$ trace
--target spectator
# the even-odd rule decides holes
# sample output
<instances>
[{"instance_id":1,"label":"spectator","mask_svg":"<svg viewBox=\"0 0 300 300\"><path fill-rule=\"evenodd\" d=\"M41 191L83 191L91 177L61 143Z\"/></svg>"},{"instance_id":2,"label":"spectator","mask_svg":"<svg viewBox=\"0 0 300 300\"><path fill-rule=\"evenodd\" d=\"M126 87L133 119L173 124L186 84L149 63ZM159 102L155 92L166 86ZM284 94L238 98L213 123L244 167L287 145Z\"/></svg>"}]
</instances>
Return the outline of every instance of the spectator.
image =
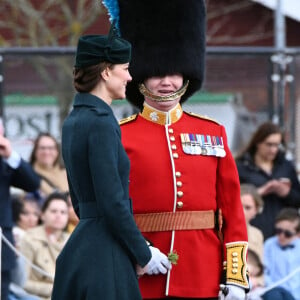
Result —
<instances>
[{"instance_id":1,"label":"spectator","mask_svg":"<svg viewBox=\"0 0 300 300\"><path fill-rule=\"evenodd\" d=\"M30 158L30 162L35 171L39 174L42 179L40 188L41 192L44 197L55 191L64 192L68 192L68 184L67 180L66 171L61 162L60 147L57 141L51 134L47 133L40 133L36 139L34 145Z\"/></svg>"},{"instance_id":2,"label":"spectator","mask_svg":"<svg viewBox=\"0 0 300 300\"><path fill-rule=\"evenodd\" d=\"M251 249L249 249L247 258L249 275L250 281L250 289L253 290L259 287L261 287L263 286L259 280L260 278L263 274L263 265L257 253Z\"/></svg>"},{"instance_id":3,"label":"spectator","mask_svg":"<svg viewBox=\"0 0 300 300\"><path fill-rule=\"evenodd\" d=\"M283 149L283 136L279 127L271 122L267 122L260 125L254 133L250 140L248 145L244 151L238 156L236 160L240 179L240 183L250 183L256 186L259 194L263 197L264 203L264 209L262 213L257 215L250 223L262 230L265 240L274 234L274 221L276 216L283 207L300 207L300 186L295 168L292 162L286 159Z\"/></svg>"},{"instance_id":4,"label":"spectator","mask_svg":"<svg viewBox=\"0 0 300 300\"><path fill-rule=\"evenodd\" d=\"M263 208L263 201L260 195L259 195L255 186L251 184L241 184L241 199L244 211L246 221L247 225L248 241L248 247L254 251L258 254L261 262L263 258L263 246L264 240L262 232L257 228L250 224L250 222L257 214L262 212Z\"/></svg>"},{"instance_id":5,"label":"spectator","mask_svg":"<svg viewBox=\"0 0 300 300\"><path fill-rule=\"evenodd\" d=\"M0 119L0 196L0 226L2 229L2 234L9 242L13 243L12 227L13 227L11 198L10 191L11 186L30 192L36 191L40 185L40 179L28 163L23 160L18 153L17 153L12 149L10 141L4 137L4 129ZM9 288L11 272L15 265L15 255L1 239L2 246L1 269L1 300L7 300Z\"/></svg>"},{"instance_id":6,"label":"spectator","mask_svg":"<svg viewBox=\"0 0 300 300\"><path fill-rule=\"evenodd\" d=\"M43 205L41 215L42 225L36 227L27 231L21 242L21 251L30 262L49 274L49 277L42 274L28 264L26 264L26 281L23 288L29 293L33 294L43 299L50 299L53 286L53 278L55 271L55 262L57 257L69 236L64 230L66 227L68 220L68 206L65 194L54 192L47 197Z\"/></svg>"},{"instance_id":7,"label":"spectator","mask_svg":"<svg viewBox=\"0 0 300 300\"><path fill-rule=\"evenodd\" d=\"M13 198L12 205L13 220L14 224L13 230L13 234L16 247L19 249L21 239L22 239L26 231L27 230L36 226L39 224L40 212L40 208L38 204L38 200L32 193L28 193L18 197L17 196Z\"/></svg>"},{"instance_id":8,"label":"spectator","mask_svg":"<svg viewBox=\"0 0 300 300\"><path fill-rule=\"evenodd\" d=\"M23 237L25 233L28 229L36 227L38 225L40 216L40 209L37 202L38 199L31 193L30 193L17 197L17 196L13 198L12 206L13 218L15 225L13 228L13 234L16 248L20 251L20 244ZM10 285L9 300L34 300L39 298L34 296L27 293L22 287L26 279L25 264L26 262L22 256L17 256L17 263L15 267L12 271L11 276L12 281Z\"/></svg>"},{"instance_id":9,"label":"spectator","mask_svg":"<svg viewBox=\"0 0 300 300\"><path fill-rule=\"evenodd\" d=\"M248 254L248 259L247 257L249 275L250 287L250 291L247 296L247 300L294 300L294 298L289 292L284 289L280 287L275 287L270 290L265 291L264 287L261 282L261 278L263 274L263 266L261 261L257 253L249 249Z\"/></svg>"},{"instance_id":10,"label":"spectator","mask_svg":"<svg viewBox=\"0 0 300 300\"><path fill-rule=\"evenodd\" d=\"M265 241L264 250L264 255L265 271L264 273L266 286L269 286L286 277L297 269L299 270L289 279L281 284L280 286L291 293L296 300L300 300L300 217L298 211L293 208L285 208L280 211L275 220L275 235Z\"/></svg>"},{"instance_id":11,"label":"spectator","mask_svg":"<svg viewBox=\"0 0 300 300\"><path fill-rule=\"evenodd\" d=\"M68 233L72 233L74 230L79 221L79 220L78 216L77 216L75 211L71 200L70 193L66 193L67 198L68 202L68 209L69 219L67 227L67 231Z\"/></svg>"}]
</instances>

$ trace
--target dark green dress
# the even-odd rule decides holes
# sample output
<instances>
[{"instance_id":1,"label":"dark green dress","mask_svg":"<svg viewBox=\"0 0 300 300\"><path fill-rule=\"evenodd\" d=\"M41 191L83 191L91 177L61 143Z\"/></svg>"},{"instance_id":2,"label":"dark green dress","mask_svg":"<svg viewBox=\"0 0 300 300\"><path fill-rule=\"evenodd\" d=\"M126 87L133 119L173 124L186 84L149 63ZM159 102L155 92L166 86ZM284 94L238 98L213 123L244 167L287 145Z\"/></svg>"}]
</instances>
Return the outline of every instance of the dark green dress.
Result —
<instances>
[{"instance_id":1,"label":"dark green dress","mask_svg":"<svg viewBox=\"0 0 300 300\"><path fill-rule=\"evenodd\" d=\"M129 161L120 140L120 129L110 106L100 99L90 94L78 93L74 101L74 108L64 123L62 133L62 151L67 173L72 202L79 217L80 221L57 260L56 270L52 300L130 300L141 299L135 268L135 263L144 266L150 261L151 254L145 241L135 224L132 214L132 208L128 193L129 175Z\"/></svg>"}]
</instances>

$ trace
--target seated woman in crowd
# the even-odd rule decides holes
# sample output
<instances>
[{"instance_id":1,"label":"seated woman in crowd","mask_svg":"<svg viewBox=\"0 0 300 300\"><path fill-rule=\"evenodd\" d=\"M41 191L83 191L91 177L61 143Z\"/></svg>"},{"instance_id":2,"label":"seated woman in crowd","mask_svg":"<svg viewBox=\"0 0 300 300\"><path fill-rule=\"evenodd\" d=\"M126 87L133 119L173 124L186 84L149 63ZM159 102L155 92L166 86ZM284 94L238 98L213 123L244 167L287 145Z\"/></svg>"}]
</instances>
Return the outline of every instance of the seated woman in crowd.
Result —
<instances>
[{"instance_id":1,"label":"seated woman in crowd","mask_svg":"<svg viewBox=\"0 0 300 300\"><path fill-rule=\"evenodd\" d=\"M283 134L278 126L270 122L267 122L260 125L251 138L249 143L245 150L237 157L236 161L240 179L240 183L250 183L256 186L259 193L263 198L264 202L264 209L262 213L257 215L250 223L262 230L265 240L274 234L274 225L275 217L282 208L287 207L291 207L300 208L300 185L297 176L296 170L292 162L286 159L283 149Z\"/></svg>"},{"instance_id":2,"label":"seated woman in crowd","mask_svg":"<svg viewBox=\"0 0 300 300\"><path fill-rule=\"evenodd\" d=\"M263 249L264 239L261 230L250 224L250 222L257 214L262 212L263 208L263 201L260 195L259 195L255 186L251 184L241 184L240 189L241 187L241 199L244 211L246 223L247 223L248 245L249 249L251 249L256 252L259 256L262 261L263 258Z\"/></svg>"},{"instance_id":3,"label":"seated woman in crowd","mask_svg":"<svg viewBox=\"0 0 300 300\"><path fill-rule=\"evenodd\" d=\"M20 245L23 238L27 230L35 227L39 225L40 212L40 208L38 204L38 199L31 193L21 195L17 195L13 197L12 205L13 221L14 221L13 234L16 249L20 252ZM35 300L39 298L29 294L22 288L26 280L25 267L26 262L22 256L17 257L16 265L11 273L11 281L9 289L9 300Z\"/></svg>"},{"instance_id":4,"label":"seated woman in crowd","mask_svg":"<svg viewBox=\"0 0 300 300\"><path fill-rule=\"evenodd\" d=\"M42 225L36 227L27 231L21 242L21 252L31 263L43 270L43 273L26 263L26 272L27 278L24 285L25 290L30 293L36 295L42 299L50 299L53 286L53 279L55 271L55 265L56 259L63 247L69 236L69 234L65 231L68 221L68 205L66 195L56 192L49 195L46 199L43 205L41 215Z\"/></svg>"},{"instance_id":5,"label":"seated woman in crowd","mask_svg":"<svg viewBox=\"0 0 300 300\"><path fill-rule=\"evenodd\" d=\"M51 134L47 133L40 133L36 139L33 148L30 158L30 162L33 168L40 176L42 178L40 190L44 197L55 191L64 192L68 192L68 185L66 171L61 162L60 147L57 141Z\"/></svg>"},{"instance_id":6,"label":"seated woman in crowd","mask_svg":"<svg viewBox=\"0 0 300 300\"><path fill-rule=\"evenodd\" d=\"M14 225L13 230L14 240L16 246L19 250L20 242L24 235L27 230L35 227L39 224L40 218L40 208L38 202L39 198L38 200L32 193L28 193L23 195L14 197L12 203L12 209Z\"/></svg>"}]
</instances>

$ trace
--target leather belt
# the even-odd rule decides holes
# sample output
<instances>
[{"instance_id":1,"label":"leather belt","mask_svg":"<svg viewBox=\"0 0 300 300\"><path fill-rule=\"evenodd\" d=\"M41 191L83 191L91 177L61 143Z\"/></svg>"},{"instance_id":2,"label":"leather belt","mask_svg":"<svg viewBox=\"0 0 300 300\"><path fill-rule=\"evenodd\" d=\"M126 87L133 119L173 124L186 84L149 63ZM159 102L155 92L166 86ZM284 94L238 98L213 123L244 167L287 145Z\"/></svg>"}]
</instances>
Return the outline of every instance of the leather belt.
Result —
<instances>
[{"instance_id":1,"label":"leather belt","mask_svg":"<svg viewBox=\"0 0 300 300\"><path fill-rule=\"evenodd\" d=\"M148 213L142 214L135 214L134 217L137 225L141 232L157 232L161 231L184 230L211 229L215 227L215 214L213 210L206 211L193 211L171 212Z\"/></svg>"}]
</instances>

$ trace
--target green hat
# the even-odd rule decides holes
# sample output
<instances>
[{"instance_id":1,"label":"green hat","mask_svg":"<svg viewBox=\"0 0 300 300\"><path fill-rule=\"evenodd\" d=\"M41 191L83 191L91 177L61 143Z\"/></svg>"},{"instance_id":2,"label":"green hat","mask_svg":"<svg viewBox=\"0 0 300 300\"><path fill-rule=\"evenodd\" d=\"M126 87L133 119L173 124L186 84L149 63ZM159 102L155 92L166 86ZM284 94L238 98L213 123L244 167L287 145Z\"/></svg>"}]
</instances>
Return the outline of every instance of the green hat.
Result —
<instances>
[{"instance_id":1,"label":"green hat","mask_svg":"<svg viewBox=\"0 0 300 300\"><path fill-rule=\"evenodd\" d=\"M98 64L102 62L109 62L113 64L122 64L130 62L131 58L131 44L127 41L121 38L117 34L117 30L113 25L108 35L87 35L80 37L78 42L76 56L75 68L82 68Z\"/></svg>"}]
</instances>

